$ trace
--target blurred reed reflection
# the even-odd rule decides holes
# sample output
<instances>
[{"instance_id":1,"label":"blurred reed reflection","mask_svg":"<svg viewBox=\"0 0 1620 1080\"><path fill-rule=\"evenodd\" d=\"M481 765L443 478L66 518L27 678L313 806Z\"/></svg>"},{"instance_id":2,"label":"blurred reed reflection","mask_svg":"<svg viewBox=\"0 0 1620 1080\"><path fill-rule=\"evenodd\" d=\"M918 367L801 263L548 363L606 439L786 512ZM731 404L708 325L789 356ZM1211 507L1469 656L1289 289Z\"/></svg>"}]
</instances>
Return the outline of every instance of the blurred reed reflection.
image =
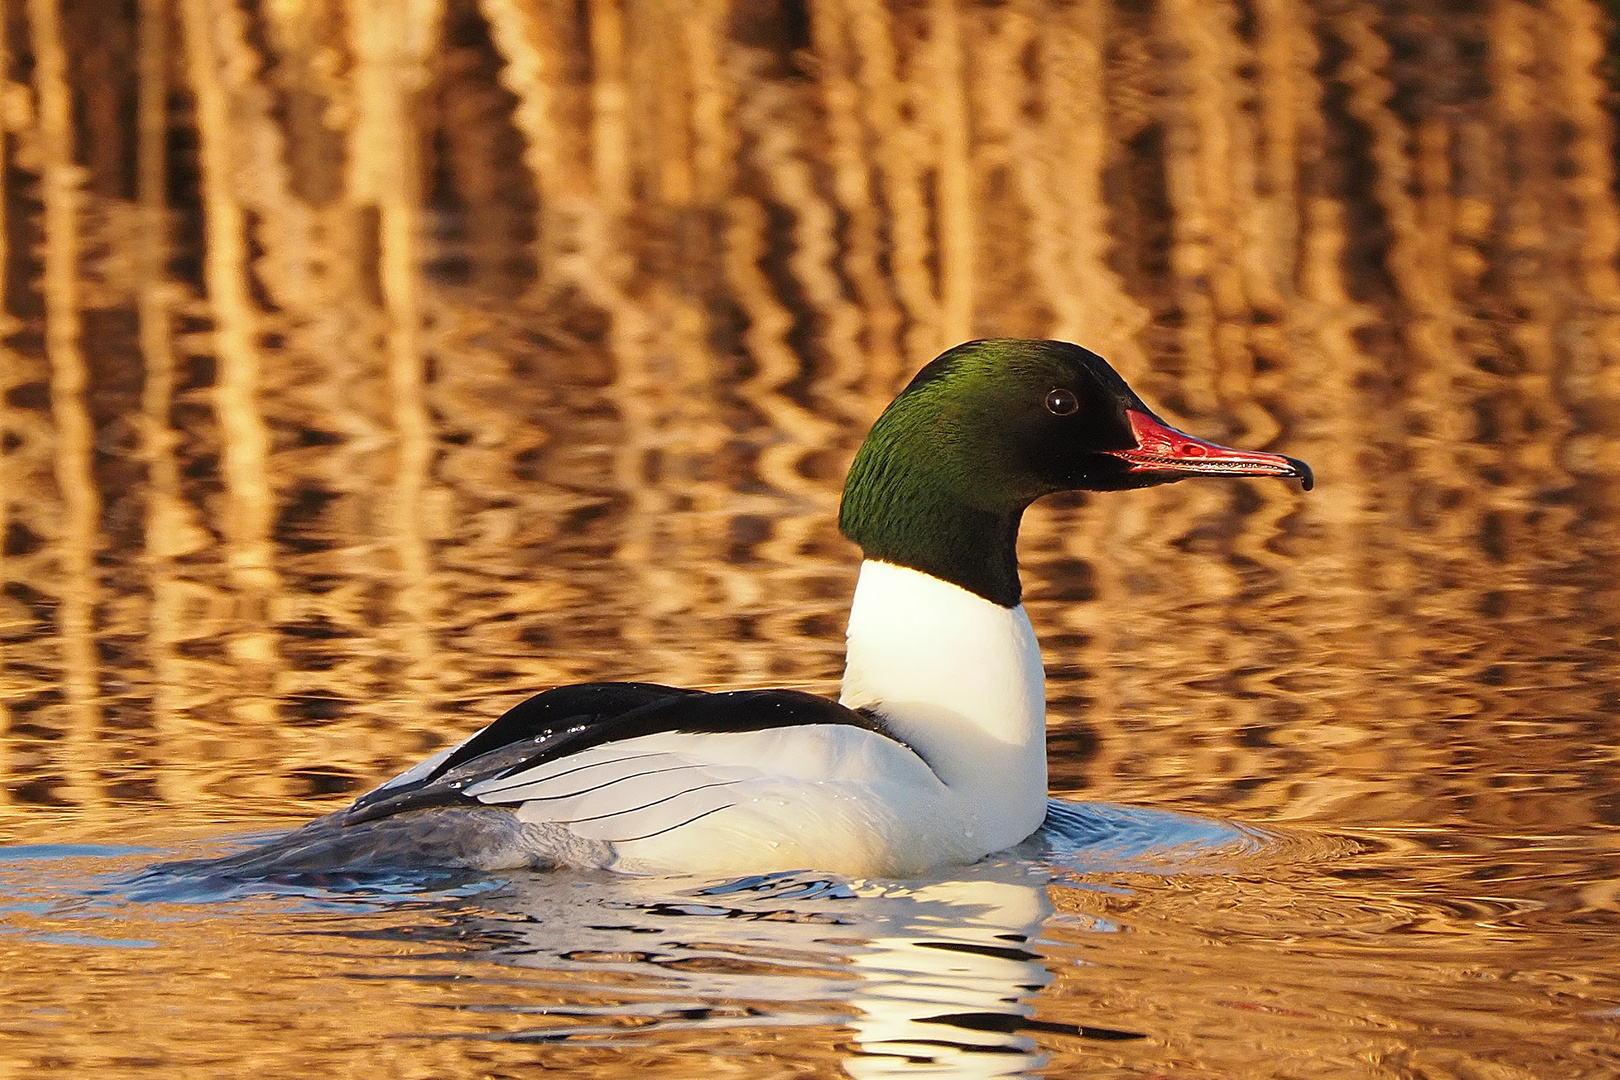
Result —
<instances>
[{"instance_id":1,"label":"blurred reed reflection","mask_svg":"<svg viewBox=\"0 0 1620 1080\"><path fill-rule=\"evenodd\" d=\"M948 344L986 334L1071 338L1104 353L1170 419L1211 438L1310 459L1321 485L1305 500L1277 485L1197 484L1037 507L1025 532L1029 601L1052 676L1054 786L1094 797L1373 825L1476 823L1549 830L1617 822L1617 498L1620 467L1620 236L1601 10L1581 0L1450 6L1231 2L764 3L514 0L144 0L126 5L34 0L2 8L3 252L0 812L11 830L43 804L114 816L133 803L305 814L474 727L525 693L563 679L633 677L713 687L771 683L833 688L856 555L832 524L843 471L868 423L916 368Z\"/></svg>"}]
</instances>

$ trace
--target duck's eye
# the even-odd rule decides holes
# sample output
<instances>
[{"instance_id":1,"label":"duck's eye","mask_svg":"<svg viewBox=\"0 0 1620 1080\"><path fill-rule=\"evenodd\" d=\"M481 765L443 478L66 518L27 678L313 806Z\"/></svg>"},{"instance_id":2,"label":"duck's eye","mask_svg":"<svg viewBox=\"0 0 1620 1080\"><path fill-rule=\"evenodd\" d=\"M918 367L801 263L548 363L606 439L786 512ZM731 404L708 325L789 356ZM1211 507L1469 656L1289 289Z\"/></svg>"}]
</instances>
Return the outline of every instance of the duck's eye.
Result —
<instances>
[{"instance_id":1,"label":"duck's eye","mask_svg":"<svg viewBox=\"0 0 1620 1080\"><path fill-rule=\"evenodd\" d=\"M1045 399L1045 406L1053 415L1065 416L1075 413L1079 407L1078 397L1073 391L1063 388L1050 390Z\"/></svg>"}]
</instances>

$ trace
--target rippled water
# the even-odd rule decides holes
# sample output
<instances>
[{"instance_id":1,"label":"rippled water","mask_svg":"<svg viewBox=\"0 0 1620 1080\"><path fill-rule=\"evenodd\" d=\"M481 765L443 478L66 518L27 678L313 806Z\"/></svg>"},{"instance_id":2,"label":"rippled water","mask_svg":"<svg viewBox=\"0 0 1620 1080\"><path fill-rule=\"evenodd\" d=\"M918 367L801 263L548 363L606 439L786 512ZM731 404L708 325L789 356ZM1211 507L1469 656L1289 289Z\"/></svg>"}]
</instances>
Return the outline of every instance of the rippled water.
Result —
<instances>
[{"instance_id":1,"label":"rippled water","mask_svg":"<svg viewBox=\"0 0 1620 1080\"><path fill-rule=\"evenodd\" d=\"M375 1070L412 1076L530 1068L690 1075L697 1060L752 1076L804 1070L860 1076L1147 1075L1454 1075L1601 1076L1613 1073L1620 1002L1612 976L1613 921L1590 907L1591 871L1605 862L1575 838L1523 840L1263 830L1143 808L1055 801L1046 829L1016 852L918 882L848 880L801 872L719 882L554 873L492 879L410 878L240 883L177 878L139 869L157 853L215 851L219 842L164 840L150 846L54 844L9 847L0 863L8 978L8 1058L83 1072L157 1066L180 1076Z\"/></svg>"},{"instance_id":2,"label":"rippled water","mask_svg":"<svg viewBox=\"0 0 1620 1080\"><path fill-rule=\"evenodd\" d=\"M0 16L0 303L0 1075L818 1075L1566 1078L1620 1075L1620 237L1606 16L1582 0L1451 5L1135 2L729 4L150 0L121 5L35 1ZM1202 436L1308 459L1317 489L1236 480L1043 503L1021 538L1028 604L1048 667L1053 816L1024 849L924 881L845 881L811 873L727 882L570 875L198 883L145 868L228 850L326 811L550 684L598 677L835 691L857 555L833 527L841 476L871 418L935 351L982 334L1066 337L1101 351L1166 418Z\"/></svg>"}]
</instances>

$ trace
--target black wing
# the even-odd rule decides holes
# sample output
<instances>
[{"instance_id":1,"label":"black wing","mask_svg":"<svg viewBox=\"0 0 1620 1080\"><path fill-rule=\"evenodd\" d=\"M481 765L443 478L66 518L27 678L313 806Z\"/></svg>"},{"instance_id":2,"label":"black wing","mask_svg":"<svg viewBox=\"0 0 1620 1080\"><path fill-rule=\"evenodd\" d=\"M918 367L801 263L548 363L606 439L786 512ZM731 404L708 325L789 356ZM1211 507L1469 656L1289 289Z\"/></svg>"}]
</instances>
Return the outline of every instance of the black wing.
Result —
<instances>
[{"instance_id":1,"label":"black wing","mask_svg":"<svg viewBox=\"0 0 1620 1080\"><path fill-rule=\"evenodd\" d=\"M604 682L572 685L548 690L517 705L461 746L433 771L410 782L379 788L360 797L343 815L343 824L358 824L409 810L477 802L464 794L465 789L485 780L513 776L554 760L601 744L664 732L721 733L805 725L835 724L854 726L894 739L874 715L795 690L752 690L712 693L653 684Z\"/></svg>"}]
</instances>

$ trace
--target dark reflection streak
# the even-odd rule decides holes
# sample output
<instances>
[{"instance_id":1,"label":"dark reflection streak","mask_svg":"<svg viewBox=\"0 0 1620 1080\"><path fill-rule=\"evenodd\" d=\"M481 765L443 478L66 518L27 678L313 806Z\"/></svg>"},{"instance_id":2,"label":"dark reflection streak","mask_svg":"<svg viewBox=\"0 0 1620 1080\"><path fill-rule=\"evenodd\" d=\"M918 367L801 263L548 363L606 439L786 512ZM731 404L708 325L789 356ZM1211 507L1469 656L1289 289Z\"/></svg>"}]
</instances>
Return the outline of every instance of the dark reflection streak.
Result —
<instances>
[{"instance_id":1,"label":"dark reflection streak","mask_svg":"<svg viewBox=\"0 0 1620 1080\"><path fill-rule=\"evenodd\" d=\"M10 438L10 393L20 380L20 364L6 338L12 329L12 315L5 307L10 267L8 201L11 193L7 190L12 138L9 133L0 133L0 439ZM8 565L5 538L9 535L11 493L23 490L22 469L13 469L13 456L0 447L0 590L9 585L14 572ZM0 808L13 802L10 780L14 774L12 718L9 700L10 694L0 695ZM9 21L0 11L0 74L9 82L13 65ZM0 685L13 686L8 677L6 651L0 648Z\"/></svg>"},{"instance_id":2,"label":"dark reflection streak","mask_svg":"<svg viewBox=\"0 0 1620 1080\"><path fill-rule=\"evenodd\" d=\"M229 59L252 54L239 35L240 19L218 17L205 0L181 0L180 10L189 80L196 105L196 121L200 144L201 198L207 235L203 272L213 324L213 352L218 368L211 402L224 438L219 465L227 502L221 526L227 542L225 561L235 589L235 615L228 638L239 685L245 683L249 694L264 694L281 646L266 624L270 600L281 589L270 538L273 509L269 471L270 432L259 403L261 373L256 306L247 283L250 259L248 220L236 187L242 170L233 153L233 86L226 83ZM269 698L245 696L232 703L242 719L270 729L274 721ZM220 56L222 43L233 57Z\"/></svg>"},{"instance_id":3,"label":"dark reflection streak","mask_svg":"<svg viewBox=\"0 0 1620 1080\"><path fill-rule=\"evenodd\" d=\"M152 725L159 741L169 746L190 746L177 699L184 679L176 659L176 639L183 601L173 559L189 547L187 534L196 534L182 498L175 449L178 437L170 421L175 389L175 359L172 347L166 266L169 254L167 215L167 114L170 12L167 0L141 0L137 164L137 192L140 209L141 261L138 304L139 340L145 375L142 397L141 448L149 491L146 504L145 545L151 592L147 624L147 657L152 677ZM161 797L173 803L186 796L185 774L168 768L158 772L156 788Z\"/></svg>"},{"instance_id":4,"label":"dark reflection streak","mask_svg":"<svg viewBox=\"0 0 1620 1080\"><path fill-rule=\"evenodd\" d=\"M991 946L958 942L919 941L914 944L919 948L968 953L1017 961L1041 959L1039 954L1016 948Z\"/></svg>"},{"instance_id":5,"label":"dark reflection streak","mask_svg":"<svg viewBox=\"0 0 1620 1080\"><path fill-rule=\"evenodd\" d=\"M45 343L51 371L51 402L55 433L55 474L65 518L60 546L60 603L57 620L69 714L66 746L59 766L67 778L69 799L81 805L102 805L103 795L93 779L100 714L95 620L98 591L94 563L98 543L100 500L92 472L92 452L95 436L85 398L87 373L80 345L81 321L78 269L80 255L79 210L82 193L74 160L74 123L57 0L29 0L28 17L35 63L34 73L43 160L41 174L44 208L44 270L41 286L45 299Z\"/></svg>"},{"instance_id":6,"label":"dark reflection streak","mask_svg":"<svg viewBox=\"0 0 1620 1080\"><path fill-rule=\"evenodd\" d=\"M897 1045L935 1047L972 1054L1010 1055L1027 1054L1028 1050L1021 1047L993 1044L987 1045L983 1044L956 1042L940 1039L907 1038L902 1040L893 1040ZM907 1060L921 1063L920 1059L908 1056ZM884 1046L885 1042L879 1041L869 1045ZM925 1020L916 1021L926 1023L937 1021ZM865 1051L866 1055L871 1055L871 1051Z\"/></svg>"},{"instance_id":7,"label":"dark reflection streak","mask_svg":"<svg viewBox=\"0 0 1620 1080\"><path fill-rule=\"evenodd\" d=\"M1145 1033L1054 1022L1028 1018L1015 1014L993 1013L958 1013L916 1018L915 1023L948 1025L968 1030L1005 1032L1032 1031L1108 1041L1121 1041L1148 1038Z\"/></svg>"}]
</instances>

